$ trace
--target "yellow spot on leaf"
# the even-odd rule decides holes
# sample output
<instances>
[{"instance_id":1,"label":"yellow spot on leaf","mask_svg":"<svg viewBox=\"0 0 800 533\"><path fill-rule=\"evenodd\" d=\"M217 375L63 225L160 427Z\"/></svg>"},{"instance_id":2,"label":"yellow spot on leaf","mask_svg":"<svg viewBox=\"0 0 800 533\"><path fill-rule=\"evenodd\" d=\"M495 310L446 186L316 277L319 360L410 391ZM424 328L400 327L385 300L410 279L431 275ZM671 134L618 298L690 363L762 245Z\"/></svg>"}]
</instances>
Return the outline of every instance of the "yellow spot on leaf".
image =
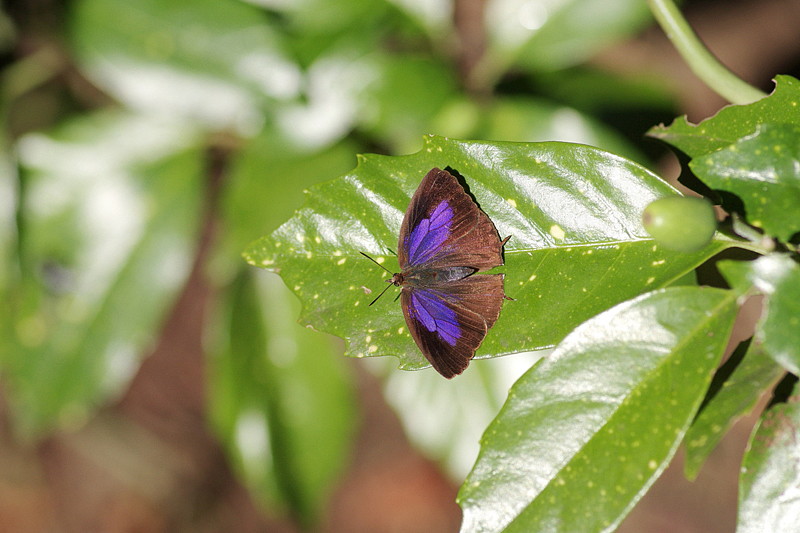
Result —
<instances>
[{"instance_id":1,"label":"yellow spot on leaf","mask_svg":"<svg viewBox=\"0 0 800 533\"><path fill-rule=\"evenodd\" d=\"M550 228L549 233L557 240L563 240L565 236L565 232L564 231L559 225L555 224Z\"/></svg>"}]
</instances>

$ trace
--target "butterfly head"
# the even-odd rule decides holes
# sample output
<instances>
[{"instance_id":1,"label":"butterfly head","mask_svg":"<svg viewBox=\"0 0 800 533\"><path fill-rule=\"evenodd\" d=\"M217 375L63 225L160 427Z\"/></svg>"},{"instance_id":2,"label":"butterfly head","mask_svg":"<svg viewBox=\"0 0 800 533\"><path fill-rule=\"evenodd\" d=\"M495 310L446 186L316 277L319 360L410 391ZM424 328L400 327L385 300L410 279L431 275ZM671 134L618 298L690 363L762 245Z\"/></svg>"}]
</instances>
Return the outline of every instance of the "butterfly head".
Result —
<instances>
[{"instance_id":1,"label":"butterfly head","mask_svg":"<svg viewBox=\"0 0 800 533\"><path fill-rule=\"evenodd\" d=\"M388 279L385 280L386 282L399 287L400 286L404 283L405 279L403 274L401 273L393 273L392 277Z\"/></svg>"},{"instance_id":2,"label":"butterfly head","mask_svg":"<svg viewBox=\"0 0 800 533\"><path fill-rule=\"evenodd\" d=\"M386 291L392 285L400 287L405 281L404 275L401 273L393 273L387 269L377 261L373 258L363 252L360 252L362 255L370 260L392 275L392 277L385 280L389 285L382 291L378 295L369 305L372 306Z\"/></svg>"}]
</instances>

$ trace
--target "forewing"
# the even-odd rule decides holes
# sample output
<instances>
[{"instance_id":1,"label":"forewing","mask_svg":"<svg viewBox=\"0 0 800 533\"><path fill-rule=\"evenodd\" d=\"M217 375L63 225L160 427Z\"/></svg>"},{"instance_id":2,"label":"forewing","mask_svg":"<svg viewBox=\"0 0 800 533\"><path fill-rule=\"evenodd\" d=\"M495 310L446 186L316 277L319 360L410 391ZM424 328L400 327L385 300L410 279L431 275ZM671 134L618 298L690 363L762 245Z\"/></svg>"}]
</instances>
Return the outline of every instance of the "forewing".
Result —
<instances>
[{"instance_id":1,"label":"forewing","mask_svg":"<svg viewBox=\"0 0 800 533\"><path fill-rule=\"evenodd\" d=\"M402 292L402 307L410 333L426 358L439 373L449 379L464 371L489 330L498 318L504 297L502 274L490 275L477 275L429 288L404 286Z\"/></svg>"},{"instance_id":2,"label":"forewing","mask_svg":"<svg viewBox=\"0 0 800 533\"><path fill-rule=\"evenodd\" d=\"M434 168L426 175L411 200L401 227L398 248L398 259L403 270L423 266L432 269L454 266L467 266L483 271L503 264L502 255L502 244L492 221L483 213L454 176L446 171Z\"/></svg>"}]
</instances>

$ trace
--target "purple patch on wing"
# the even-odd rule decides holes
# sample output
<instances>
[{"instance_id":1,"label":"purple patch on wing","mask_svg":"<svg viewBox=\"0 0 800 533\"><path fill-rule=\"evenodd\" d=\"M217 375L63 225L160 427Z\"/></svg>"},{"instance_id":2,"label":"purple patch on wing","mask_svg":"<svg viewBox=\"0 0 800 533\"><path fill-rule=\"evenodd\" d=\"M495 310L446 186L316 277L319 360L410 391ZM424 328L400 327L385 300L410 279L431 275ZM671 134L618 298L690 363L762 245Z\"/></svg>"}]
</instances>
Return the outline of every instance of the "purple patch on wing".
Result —
<instances>
[{"instance_id":1,"label":"purple patch on wing","mask_svg":"<svg viewBox=\"0 0 800 533\"><path fill-rule=\"evenodd\" d=\"M457 340L461 335L457 320L455 311L448 307L434 292L423 290L416 290L411 293L411 316L423 324L428 331L437 333L440 338L452 346L456 344Z\"/></svg>"},{"instance_id":2,"label":"purple patch on wing","mask_svg":"<svg viewBox=\"0 0 800 533\"><path fill-rule=\"evenodd\" d=\"M431 259L438 251L449 236L453 213L447 201L442 201L433 211L429 218L422 219L412 230L408 239L408 261L410 265L419 265Z\"/></svg>"}]
</instances>

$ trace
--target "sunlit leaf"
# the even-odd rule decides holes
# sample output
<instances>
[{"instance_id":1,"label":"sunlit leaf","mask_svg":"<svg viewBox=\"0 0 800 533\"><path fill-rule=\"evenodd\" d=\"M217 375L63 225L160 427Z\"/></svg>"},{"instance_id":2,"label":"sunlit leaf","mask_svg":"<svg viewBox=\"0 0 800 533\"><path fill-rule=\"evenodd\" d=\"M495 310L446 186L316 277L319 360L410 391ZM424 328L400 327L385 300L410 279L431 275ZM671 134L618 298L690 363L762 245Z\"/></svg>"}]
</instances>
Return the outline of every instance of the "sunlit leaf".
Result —
<instances>
[{"instance_id":1,"label":"sunlit leaf","mask_svg":"<svg viewBox=\"0 0 800 533\"><path fill-rule=\"evenodd\" d=\"M692 158L696 158L728 146L736 142L741 138L753 133L757 125L766 123L777 124L793 124L800 127L800 114L797 110L800 103L800 81L790 76L776 76L776 88L771 95L753 103L745 105L732 105L724 108L715 115L696 125L688 123L685 116L678 118L669 126L658 126L651 129L649 135L667 142Z\"/></svg>"},{"instance_id":2,"label":"sunlit leaf","mask_svg":"<svg viewBox=\"0 0 800 533\"><path fill-rule=\"evenodd\" d=\"M737 419L751 411L758 400L785 371L770 358L757 346L751 346L743 357L736 357L739 351L744 352L748 347L743 344L726 364L719 369L710 389L710 394L686 435L686 455L684 469L688 478L693 479L697 476L704 462Z\"/></svg>"},{"instance_id":3,"label":"sunlit leaf","mask_svg":"<svg viewBox=\"0 0 800 533\"><path fill-rule=\"evenodd\" d=\"M588 532L613 530L669 463L704 396L726 344L737 310L735 293L718 289L678 287L652 292L608 310L578 327L546 358L539 362L512 387L505 406L483 436L481 454L458 496L465 515L461 532Z\"/></svg>"},{"instance_id":4,"label":"sunlit leaf","mask_svg":"<svg viewBox=\"0 0 800 533\"><path fill-rule=\"evenodd\" d=\"M104 90L132 108L191 120L213 130L232 130L246 135L255 133L263 122L263 107L267 102L297 97L300 89L301 75L298 67L288 59L278 34L269 26L260 10L243 2L228 0L138 0L132 3L121 0L81 0L75 3L71 29L72 42L77 59L86 74Z\"/></svg>"},{"instance_id":5,"label":"sunlit leaf","mask_svg":"<svg viewBox=\"0 0 800 533\"><path fill-rule=\"evenodd\" d=\"M0 295L4 292L12 280L16 278L18 274L17 270L18 262L15 238L16 227L16 210L17 188L15 184L17 180L16 170L9 154L3 149L0 153ZM0 318L5 314L0 310Z\"/></svg>"},{"instance_id":6,"label":"sunlit leaf","mask_svg":"<svg viewBox=\"0 0 800 533\"><path fill-rule=\"evenodd\" d=\"M136 368L137 361L158 330L161 318L188 274L196 237L204 180L203 155L192 132L168 120L112 112L89 116L67 123L52 135L31 135L20 140L19 151L25 175L25 208L21 234L23 281L11 303L17 311L14 324L17 347L11 355L13 402L23 432L37 432L59 421L80 421L89 407L117 394Z\"/></svg>"},{"instance_id":7,"label":"sunlit leaf","mask_svg":"<svg viewBox=\"0 0 800 533\"><path fill-rule=\"evenodd\" d=\"M561 141L585 144L597 147L643 164L646 158L620 135L590 116L575 109L545 100L537 100L529 98L498 98L482 113L486 124L478 137L493 140L530 142L539 141Z\"/></svg>"},{"instance_id":8,"label":"sunlit leaf","mask_svg":"<svg viewBox=\"0 0 800 533\"><path fill-rule=\"evenodd\" d=\"M785 532L796 531L800 522L800 504L798 498L800 491L800 403L800 388L796 384L793 394L786 403L775 405L766 412L751 438L743 461L740 483L737 533Z\"/></svg>"},{"instance_id":9,"label":"sunlit leaf","mask_svg":"<svg viewBox=\"0 0 800 533\"><path fill-rule=\"evenodd\" d=\"M457 94L455 74L446 63L432 60L412 57L383 54L374 58L378 63L379 72L369 86L365 88L363 97L365 109L358 120L361 129L377 140L386 144L395 152L411 151L419 148L422 135L431 131L432 118Z\"/></svg>"},{"instance_id":10,"label":"sunlit leaf","mask_svg":"<svg viewBox=\"0 0 800 533\"><path fill-rule=\"evenodd\" d=\"M260 236L275 229L290 216L303 199L305 189L320 182L330 180L352 168L356 157L358 146L355 142L346 141L321 150L308 151L295 148L273 131L266 131L246 143L231 162L230 175L223 192L221 203L226 232L220 237L222 241L218 261L227 264L236 272L241 266L241 250Z\"/></svg>"},{"instance_id":11,"label":"sunlit leaf","mask_svg":"<svg viewBox=\"0 0 800 533\"><path fill-rule=\"evenodd\" d=\"M737 195L742 202L747 221L751 224L762 229L769 235L787 240L800 229L800 125L767 123L757 126L755 132L722 149L694 160L690 163L690 167L703 182L713 189L726 191Z\"/></svg>"},{"instance_id":12,"label":"sunlit leaf","mask_svg":"<svg viewBox=\"0 0 800 533\"><path fill-rule=\"evenodd\" d=\"M551 70L573 65L597 53L598 49L639 29L651 19L646 4L633 0L583 0L545 3L522 0L494 0L487 3L486 12L489 46L485 68L491 69L514 62L535 70Z\"/></svg>"},{"instance_id":13,"label":"sunlit leaf","mask_svg":"<svg viewBox=\"0 0 800 533\"><path fill-rule=\"evenodd\" d=\"M349 355L398 355L403 369L428 366L407 331L400 307L388 296L369 308L374 292L382 288L387 274L359 255L361 251L377 257L392 272L399 268L390 251L396 249L399 226L411 195L429 168L450 166L464 176L472 194L494 222L501 236L511 236L505 251L506 294L516 299L505 303L500 318L480 348L479 355L488 356L550 347L560 341L577 324L625 299L671 282L729 244L718 240L695 254L672 253L655 245L641 226L641 210L653 199L676 191L639 165L594 148L564 143L510 143L458 142L431 136L422 151L405 157L362 156L358 168L341 178L312 188L303 209L271 235L254 243L244 255L252 264L279 272L288 286L304 302L300 322L347 339Z\"/></svg>"},{"instance_id":14,"label":"sunlit leaf","mask_svg":"<svg viewBox=\"0 0 800 533\"><path fill-rule=\"evenodd\" d=\"M743 294L755 292L765 295L765 307L757 326L755 342L762 344L764 349L772 358L786 369L796 375L800 374L800 266L787 254L771 254L750 262L723 261L719 265L720 270L734 289Z\"/></svg>"},{"instance_id":15,"label":"sunlit leaf","mask_svg":"<svg viewBox=\"0 0 800 533\"><path fill-rule=\"evenodd\" d=\"M436 372L396 372L391 360L372 359L367 362L380 367L384 385L384 396L399 417L410 441L428 457L437 460L456 482L460 484L469 472L478 454L480 436L500 409L511 385L541 357L548 351L517 354L493 360L474 361L470 366L470 370L455 380L445 381Z\"/></svg>"},{"instance_id":16,"label":"sunlit leaf","mask_svg":"<svg viewBox=\"0 0 800 533\"><path fill-rule=\"evenodd\" d=\"M221 204L222 232L214 264L219 275L224 304L214 322L217 341L212 350L209 403L214 425L235 468L261 504L274 510L282 509L310 526L317 520L335 479L348 462L355 412L349 381L340 354L340 342L297 325L295 318L300 307L276 275L257 272L241 261L241 249L259 235L278 226L302 199L304 187L329 179L353 166L355 144L347 142L319 151L300 151L270 128L248 142L232 159Z\"/></svg>"},{"instance_id":17,"label":"sunlit leaf","mask_svg":"<svg viewBox=\"0 0 800 533\"><path fill-rule=\"evenodd\" d=\"M332 484L347 464L355 423L355 407L351 384L334 339L299 326L293 319L299 306L277 277L266 273L243 273L232 287L225 315L221 316L222 342L211 364L211 396L209 400L214 425L241 476L264 504L273 507L284 507L309 526L317 519L332 489Z\"/></svg>"}]
</instances>

